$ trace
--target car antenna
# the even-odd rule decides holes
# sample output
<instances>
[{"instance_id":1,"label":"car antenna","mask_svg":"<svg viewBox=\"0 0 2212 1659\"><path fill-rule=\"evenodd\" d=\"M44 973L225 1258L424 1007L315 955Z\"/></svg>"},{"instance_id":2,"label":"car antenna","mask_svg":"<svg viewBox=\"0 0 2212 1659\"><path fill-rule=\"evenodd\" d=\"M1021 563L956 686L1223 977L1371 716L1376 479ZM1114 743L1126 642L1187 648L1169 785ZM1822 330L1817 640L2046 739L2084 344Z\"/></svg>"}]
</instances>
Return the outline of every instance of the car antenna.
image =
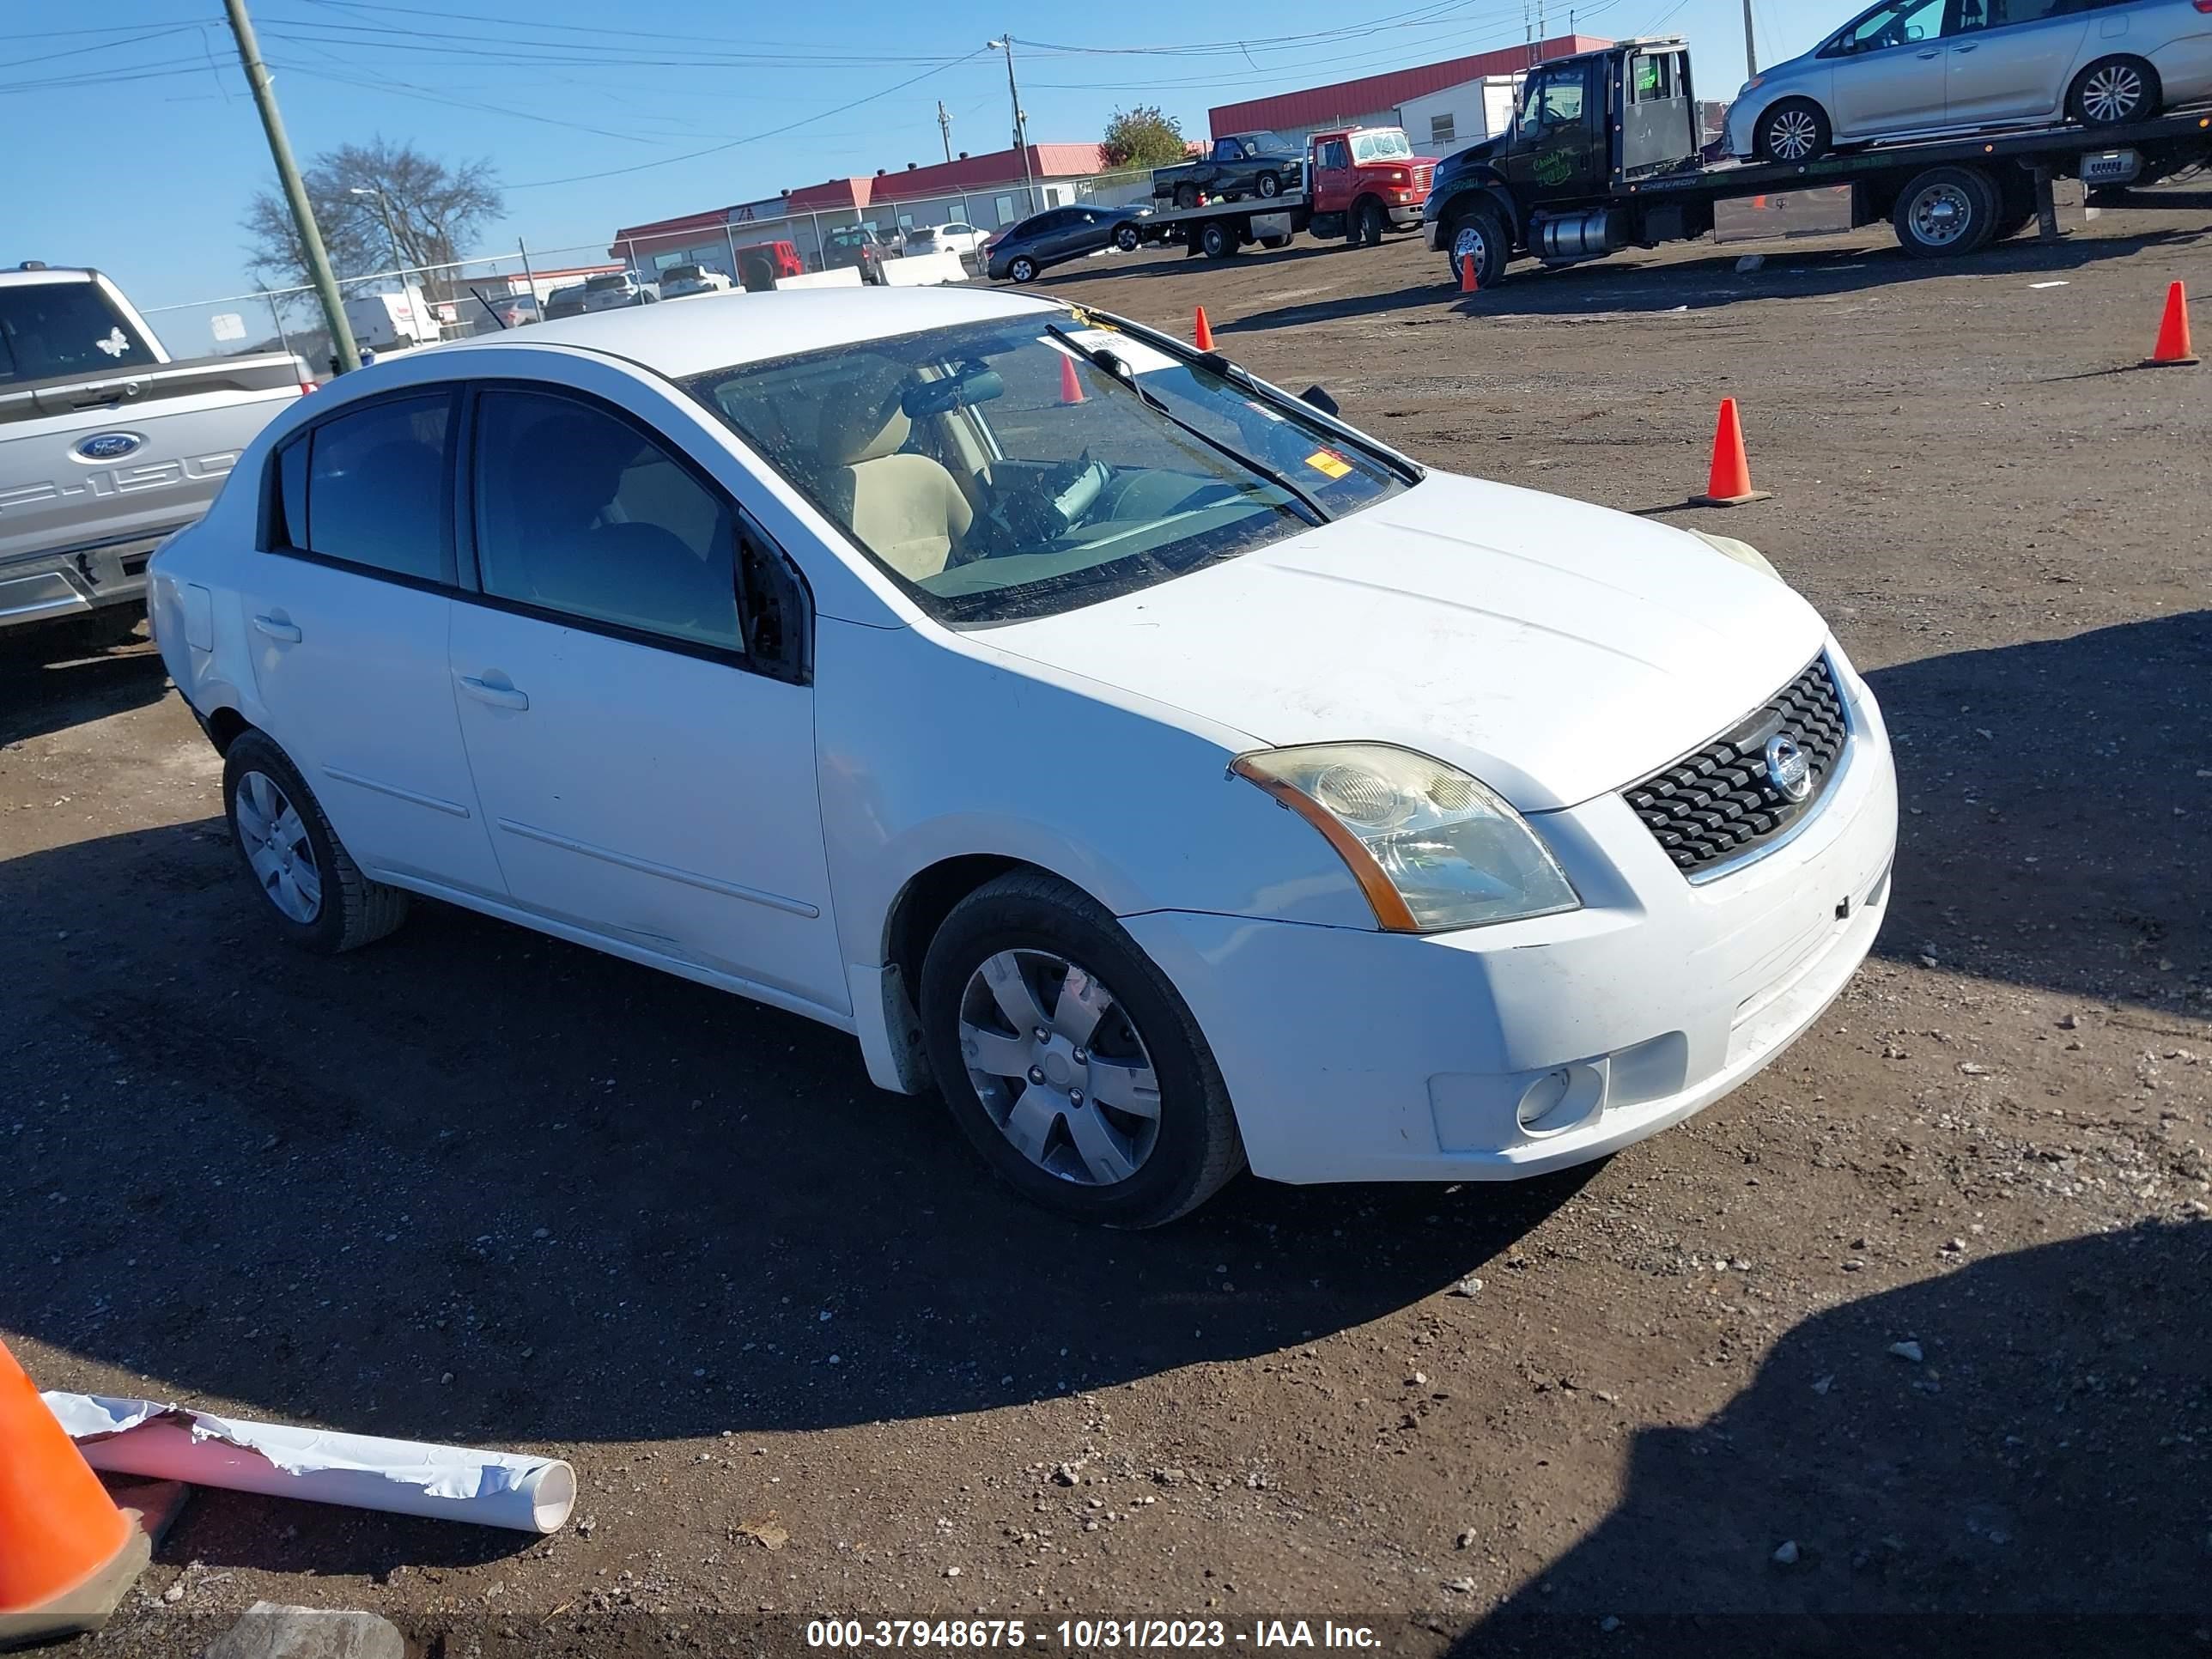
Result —
<instances>
[{"instance_id":1,"label":"car antenna","mask_svg":"<svg viewBox=\"0 0 2212 1659\"><path fill-rule=\"evenodd\" d=\"M470 292L493 318L495 322L501 331L506 331L509 325L499 314L496 309L491 307L480 290L473 285L470 285Z\"/></svg>"}]
</instances>

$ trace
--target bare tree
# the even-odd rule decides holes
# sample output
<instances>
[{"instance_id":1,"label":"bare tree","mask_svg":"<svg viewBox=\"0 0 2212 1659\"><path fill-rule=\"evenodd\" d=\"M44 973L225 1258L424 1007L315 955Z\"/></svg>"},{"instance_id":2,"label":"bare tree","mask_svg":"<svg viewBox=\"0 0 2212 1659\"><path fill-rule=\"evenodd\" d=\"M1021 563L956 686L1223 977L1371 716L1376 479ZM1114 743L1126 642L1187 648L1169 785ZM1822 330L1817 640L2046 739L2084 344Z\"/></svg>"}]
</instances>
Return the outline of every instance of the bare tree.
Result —
<instances>
[{"instance_id":1,"label":"bare tree","mask_svg":"<svg viewBox=\"0 0 2212 1659\"><path fill-rule=\"evenodd\" d=\"M395 144L380 137L321 153L304 174L307 192L331 261L340 277L391 270L395 234L404 264L417 269L451 264L505 208L491 163L481 159L450 166L404 143ZM249 237L247 270L255 281L271 288L303 286L310 280L296 229L283 197L272 189L256 194L240 225ZM376 194L354 195L355 189L381 191L392 214L389 231Z\"/></svg>"}]
</instances>

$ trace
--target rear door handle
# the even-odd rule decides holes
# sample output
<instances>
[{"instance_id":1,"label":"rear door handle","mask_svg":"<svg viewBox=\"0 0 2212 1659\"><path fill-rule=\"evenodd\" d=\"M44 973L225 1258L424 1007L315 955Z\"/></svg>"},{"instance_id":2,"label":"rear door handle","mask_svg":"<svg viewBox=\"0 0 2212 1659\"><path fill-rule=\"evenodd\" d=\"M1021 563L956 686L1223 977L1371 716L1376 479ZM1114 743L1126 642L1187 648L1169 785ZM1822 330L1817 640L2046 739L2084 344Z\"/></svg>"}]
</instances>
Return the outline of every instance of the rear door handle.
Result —
<instances>
[{"instance_id":1,"label":"rear door handle","mask_svg":"<svg viewBox=\"0 0 2212 1659\"><path fill-rule=\"evenodd\" d=\"M301 630L297 625L264 615L255 615L252 619L252 625L256 630L272 639L289 643L299 643L303 637Z\"/></svg>"},{"instance_id":2,"label":"rear door handle","mask_svg":"<svg viewBox=\"0 0 2212 1659\"><path fill-rule=\"evenodd\" d=\"M531 707L527 695L510 685L491 684L480 678L460 675L458 681L466 693L479 701L496 707L526 712Z\"/></svg>"},{"instance_id":3,"label":"rear door handle","mask_svg":"<svg viewBox=\"0 0 2212 1659\"><path fill-rule=\"evenodd\" d=\"M1976 50L1976 45L1970 44L1953 48L1954 55L1963 55Z\"/></svg>"}]
</instances>

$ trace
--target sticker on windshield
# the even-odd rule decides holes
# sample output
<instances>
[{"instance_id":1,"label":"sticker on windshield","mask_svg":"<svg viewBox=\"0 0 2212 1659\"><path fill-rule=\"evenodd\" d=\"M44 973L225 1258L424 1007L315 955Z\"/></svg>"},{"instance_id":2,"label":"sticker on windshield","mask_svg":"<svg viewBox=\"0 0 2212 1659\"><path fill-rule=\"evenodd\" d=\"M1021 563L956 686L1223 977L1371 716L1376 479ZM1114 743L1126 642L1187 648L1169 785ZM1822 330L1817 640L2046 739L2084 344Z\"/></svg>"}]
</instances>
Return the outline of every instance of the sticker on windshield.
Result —
<instances>
[{"instance_id":1,"label":"sticker on windshield","mask_svg":"<svg viewBox=\"0 0 2212 1659\"><path fill-rule=\"evenodd\" d=\"M1137 338L1116 330L1091 327L1066 331L1070 338L1090 350L1109 349L1134 374L1142 374L1178 367L1176 359ZM1055 343L1048 338L1046 343Z\"/></svg>"},{"instance_id":2,"label":"sticker on windshield","mask_svg":"<svg viewBox=\"0 0 2212 1659\"><path fill-rule=\"evenodd\" d=\"M1332 480L1341 479L1353 470L1351 465L1335 452L1324 448L1316 451L1305 459L1305 465Z\"/></svg>"}]
</instances>

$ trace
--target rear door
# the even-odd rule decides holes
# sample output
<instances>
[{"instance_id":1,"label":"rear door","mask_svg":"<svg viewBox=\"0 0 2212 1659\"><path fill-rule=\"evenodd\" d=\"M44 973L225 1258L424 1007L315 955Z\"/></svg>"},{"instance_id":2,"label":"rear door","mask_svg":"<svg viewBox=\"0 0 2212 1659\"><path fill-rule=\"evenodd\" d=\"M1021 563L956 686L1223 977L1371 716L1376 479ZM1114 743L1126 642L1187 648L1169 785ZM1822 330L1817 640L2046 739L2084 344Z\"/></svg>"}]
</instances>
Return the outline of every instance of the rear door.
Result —
<instances>
[{"instance_id":1,"label":"rear door","mask_svg":"<svg viewBox=\"0 0 2212 1659\"><path fill-rule=\"evenodd\" d=\"M1946 124L1962 125L2051 118L2059 112L2074 66L2092 20L2078 0L1954 0L1953 27L1945 33Z\"/></svg>"},{"instance_id":2,"label":"rear door","mask_svg":"<svg viewBox=\"0 0 2212 1659\"><path fill-rule=\"evenodd\" d=\"M1836 139L1850 139L1940 126L1946 122L1946 63L1944 41L1945 0L1893 0L1856 21L1822 54L1833 61L1829 113Z\"/></svg>"},{"instance_id":3,"label":"rear door","mask_svg":"<svg viewBox=\"0 0 2212 1659\"><path fill-rule=\"evenodd\" d=\"M501 896L505 885L476 802L446 660L455 566L450 507L454 393L431 388L356 404L293 439L276 458L262 550L240 584L246 634L257 688L271 734L307 779L349 851L365 869L478 895Z\"/></svg>"}]
</instances>

